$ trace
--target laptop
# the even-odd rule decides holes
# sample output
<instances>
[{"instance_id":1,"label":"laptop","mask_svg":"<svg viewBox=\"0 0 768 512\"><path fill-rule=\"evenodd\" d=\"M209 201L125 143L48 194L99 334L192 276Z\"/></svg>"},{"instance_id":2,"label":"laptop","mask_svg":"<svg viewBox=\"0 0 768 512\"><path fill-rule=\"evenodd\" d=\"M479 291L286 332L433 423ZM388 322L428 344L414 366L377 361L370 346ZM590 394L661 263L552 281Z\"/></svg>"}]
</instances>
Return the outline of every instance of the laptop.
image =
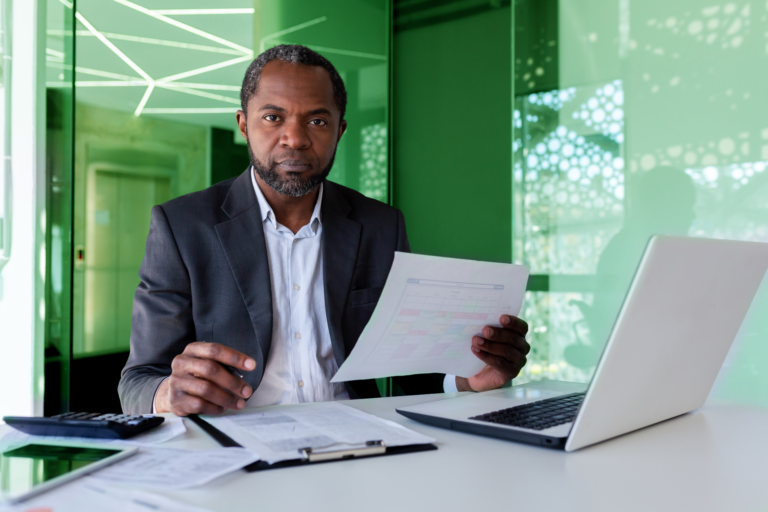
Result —
<instances>
[{"instance_id":1,"label":"laptop","mask_svg":"<svg viewBox=\"0 0 768 512\"><path fill-rule=\"evenodd\" d=\"M697 409L703 405L768 269L768 243L661 236L655 236L649 241L590 384L544 381L401 408L396 411L409 418L432 425L459 431L571 451L613 438Z\"/></svg>"}]
</instances>

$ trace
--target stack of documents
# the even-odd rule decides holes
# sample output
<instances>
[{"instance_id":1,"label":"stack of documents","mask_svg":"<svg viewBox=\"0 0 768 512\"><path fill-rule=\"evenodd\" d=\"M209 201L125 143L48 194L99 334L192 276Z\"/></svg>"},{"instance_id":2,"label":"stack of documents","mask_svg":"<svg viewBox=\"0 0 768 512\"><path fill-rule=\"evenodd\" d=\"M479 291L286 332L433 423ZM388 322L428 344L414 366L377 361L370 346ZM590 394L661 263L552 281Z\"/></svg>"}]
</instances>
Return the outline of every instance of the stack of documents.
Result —
<instances>
[{"instance_id":1,"label":"stack of documents","mask_svg":"<svg viewBox=\"0 0 768 512\"><path fill-rule=\"evenodd\" d=\"M138 454L93 473L91 478L103 481L159 489L180 489L200 486L219 477L238 470L258 460L258 456L243 448L223 448L208 450L186 450L156 447L151 449L141 448Z\"/></svg>"},{"instance_id":2,"label":"stack of documents","mask_svg":"<svg viewBox=\"0 0 768 512\"><path fill-rule=\"evenodd\" d=\"M282 461L301 458L300 449L310 448L314 451L326 449L333 451L363 446L370 441L382 441L386 447L416 445L432 443L434 439L412 431L396 423L382 419L337 402L283 405L260 412L213 417L205 416L206 420L245 448L258 455L260 459L271 464Z\"/></svg>"}]
</instances>

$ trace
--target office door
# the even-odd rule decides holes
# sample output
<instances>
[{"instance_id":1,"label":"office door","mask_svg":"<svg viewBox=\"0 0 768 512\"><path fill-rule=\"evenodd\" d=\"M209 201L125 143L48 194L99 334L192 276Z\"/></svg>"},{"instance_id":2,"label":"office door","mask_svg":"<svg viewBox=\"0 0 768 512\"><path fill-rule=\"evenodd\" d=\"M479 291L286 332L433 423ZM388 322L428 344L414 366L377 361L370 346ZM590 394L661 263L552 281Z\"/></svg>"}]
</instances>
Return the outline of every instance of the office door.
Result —
<instances>
[{"instance_id":1,"label":"office door","mask_svg":"<svg viewBox=\"0 0 768 512\"><path fill-rule=\"evenodd\" d=\"M138 273L143 258L149 227L152 207L171 198L171 178L96 170L94 179L93 196L87 217L85 257L85 325L83 355L94 355L128 350L129 346L133 296L139 282Z\"/></svg>"}]
</instances>

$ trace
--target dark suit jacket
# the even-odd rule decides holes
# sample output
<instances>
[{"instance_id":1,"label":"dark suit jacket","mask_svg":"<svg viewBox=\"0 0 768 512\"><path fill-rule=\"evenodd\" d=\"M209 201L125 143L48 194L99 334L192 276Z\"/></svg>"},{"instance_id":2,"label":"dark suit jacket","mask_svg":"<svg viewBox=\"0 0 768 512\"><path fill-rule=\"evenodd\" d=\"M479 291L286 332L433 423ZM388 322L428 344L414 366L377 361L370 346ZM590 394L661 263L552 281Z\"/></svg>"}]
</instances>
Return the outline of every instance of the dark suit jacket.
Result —
<instances>
[{"instance_id":1,"label":"dark suit jacket","mask_svg":"<svg viewBox=\"0 0 768 512\"><path fill-rule=\"evenodd\" d=\"M259 206L248 170L238 177L218 184L203 191L187 195L153 208L145 255L139 274L141 281L134 297L130 355L122 374L118 389L124 412L134 414L151 413L155 392L164 378L170 375L172 359L182 352L187 344L196 340L222 343L250 356L258 363L254 371L245 373L245 379L255 390L259 386L270 349L272 333L272 303L269 266ZM327 319L335 357L339 367L344 362L371 316L386 280L396 251L409 251L402 212L337 184L326 181L322 205L324 278ZM395 385L407 394L442 392L442 374L395 377ZM347 389L351 398L367 398L380 396L374 380L347 382Z\"/></svg>"}]
</instances>

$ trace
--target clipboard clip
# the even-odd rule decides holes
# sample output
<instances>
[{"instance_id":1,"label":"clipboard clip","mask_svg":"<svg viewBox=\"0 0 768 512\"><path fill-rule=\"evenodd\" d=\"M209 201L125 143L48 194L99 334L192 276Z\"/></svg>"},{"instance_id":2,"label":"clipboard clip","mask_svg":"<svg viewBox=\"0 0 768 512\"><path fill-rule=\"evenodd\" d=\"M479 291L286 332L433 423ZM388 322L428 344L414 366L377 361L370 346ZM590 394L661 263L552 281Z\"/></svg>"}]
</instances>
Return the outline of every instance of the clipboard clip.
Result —
<instances>
[{"instance_id":1,"label":"clipboard clip","mask_svg":"<svg viewBox=\"0 0 768 512\"><path fill-rule=\"evenodd\" d=\"M309 462L317 462L331 460L347 459L382 454L386 453L386 447L383 441L378 440L367 441L364 446L357 448L348 448L332 451L325 451L324 449L334 445L329 445L325 447L317 447L315 448L309 447L297 449L303 459Z\"/></svg>"}]
</instances>

